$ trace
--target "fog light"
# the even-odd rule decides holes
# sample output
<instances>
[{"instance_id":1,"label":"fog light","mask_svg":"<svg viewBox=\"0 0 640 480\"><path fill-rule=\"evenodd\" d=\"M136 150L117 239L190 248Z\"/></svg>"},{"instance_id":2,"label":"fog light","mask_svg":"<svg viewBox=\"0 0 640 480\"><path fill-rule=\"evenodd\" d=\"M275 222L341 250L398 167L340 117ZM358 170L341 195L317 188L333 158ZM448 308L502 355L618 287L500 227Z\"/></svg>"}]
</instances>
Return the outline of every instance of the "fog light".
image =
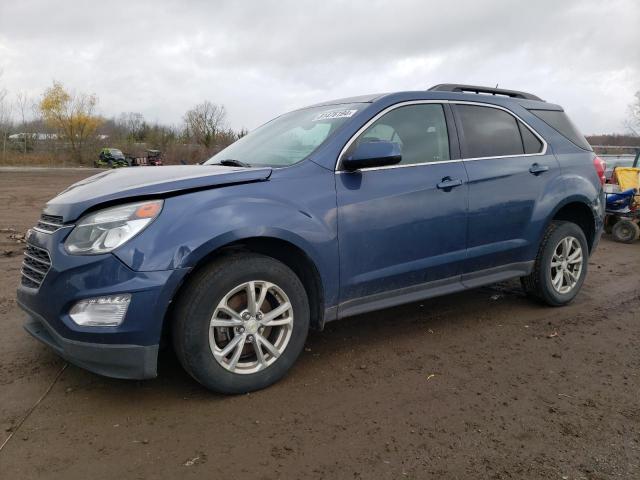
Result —
<instances>
[{"instance_id":1,"label":"fog light","mask_svg":"<svg viewBox=\"0 0 640 480\"><path fill-rule=\"evenodd\" d=\"M117 326L121 324L127 311L131 298L131 294L120 294L122 295L105 296L86 299L77 302L71 309L69 314L72 320L77 324L83 326Z\"/></svg>"}]
</instances>

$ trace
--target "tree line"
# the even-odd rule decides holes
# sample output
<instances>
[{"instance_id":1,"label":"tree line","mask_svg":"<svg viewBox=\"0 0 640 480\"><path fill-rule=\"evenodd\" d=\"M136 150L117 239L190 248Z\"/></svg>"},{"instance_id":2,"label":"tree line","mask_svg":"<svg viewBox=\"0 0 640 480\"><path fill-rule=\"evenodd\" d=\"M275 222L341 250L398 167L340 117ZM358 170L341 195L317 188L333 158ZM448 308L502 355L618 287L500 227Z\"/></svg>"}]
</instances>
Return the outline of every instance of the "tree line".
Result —
<instances>
[{"instance_id":1,"label":"tree line","mask_svg":"<svg viewBox=\"0 0 640 480\"><path fill-rule=\"evenodd\" d=\"M196 163L207 158L247 133L244 129L236 131L228 127L225 107L207 100L191 108L184 114L182 124L170 125L147 121L140 112L124 112L113 118L106 118L97 111L99 100L95 94L69 91L62 83L55 81L40 96L33 98L21 91L12 96L6 89L0 88L0 165L91 165L102 147L118 148L130 156L142 156L146 149L162 150L165 163Z\"/></svg>"},{"instance_id":2,"label":"tree line","mask_svg":"<svg viewBox=\"0 0 640 480\"><path fill-rule=\"evenodd\" d=\"M163 152L165 163L196 163L207 158L247 133L244 129L235 131L228 126L225 107L207 100L187 110L180 125L169 125L147 121L140 112L124 112L113 118L106 118L98 113L97 107L99 100L95 94L72 92L59 82L55 81L40 96L31 98L26 92L18 92L12 96L7 90L0 87L0 165L91 165L102 147L118 148L132 156L142 156L146 149L157 149ZM640 90L635 95L635 100L630 106L624 126L629 134L592 135L586 138L594 145L640 145Z\"/></svg>"}]
</instances>

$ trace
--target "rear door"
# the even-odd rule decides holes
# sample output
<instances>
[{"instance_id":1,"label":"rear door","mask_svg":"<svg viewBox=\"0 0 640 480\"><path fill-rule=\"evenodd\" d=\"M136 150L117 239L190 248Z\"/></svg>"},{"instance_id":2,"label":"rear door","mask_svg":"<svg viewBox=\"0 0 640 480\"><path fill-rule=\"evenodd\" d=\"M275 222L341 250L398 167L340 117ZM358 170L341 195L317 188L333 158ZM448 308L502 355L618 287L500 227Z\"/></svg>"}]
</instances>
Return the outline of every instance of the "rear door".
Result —
<instances>
[{"instance_id":1,"label":"rear door","mask_svg":"<svg viewBox=\"0 0 640 480\"><path fill-rule=\"evenodd\" d=\"M463 284L474 287L474 280L486 281L486 275L494 275L494 281L526 273L530 262L535 256L541 223L547 220L540 212L549 211L541 208L546 188L559 173L558 162L544 140L520 119L507 110L500 107L483 104L454 104L456 122L460 136L461 148L469 180L468 251L463 273Z\"/></svg>"},{"instance_id":2,"label":"rear door","mask_svg":"<svg viewBox=\"0 0 640 480\"><path fill-rule=\"evenodd\" d=\"M361 142L383 140L397 142L401 145L402 159L400 164L387 167L363 169L355 172L337 171L336 178L341 279L341 316L398 303L400 296L414 294L418 299L428 288L458 285L465 257L466 239L467 179L463 163L459 158L457 135L448 133L447 124L453 125L453 118L448 106L436 103L419 103L394 107L367 126L355 138L350 148Z\"/></svg>"}]
</instances>

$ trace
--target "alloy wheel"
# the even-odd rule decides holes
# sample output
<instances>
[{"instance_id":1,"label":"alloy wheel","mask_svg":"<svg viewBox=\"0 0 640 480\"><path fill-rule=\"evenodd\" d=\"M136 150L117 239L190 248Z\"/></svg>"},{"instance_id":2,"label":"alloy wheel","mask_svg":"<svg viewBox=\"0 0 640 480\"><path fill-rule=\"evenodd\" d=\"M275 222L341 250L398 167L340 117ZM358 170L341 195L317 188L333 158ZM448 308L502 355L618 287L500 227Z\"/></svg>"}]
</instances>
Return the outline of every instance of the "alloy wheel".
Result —
<instances>
[{"instance_id":1,"label":"alloy wheel","mask_svg":"<svg viewBox=\"0 0 640 480\"><path fill-rule=\"evenodd\" d=\"M277 360L286 348L291 337L294 319L292 306L285 292L278 285L266 281L256 280L240 284L227 293L219 302L210 320L209 337L210 348L216 361L229 372L240 374L251 374L266 368Z\"/></svg>"},{"instance_id":2,"label":"alloy wheel","mask_svg":"<svg viewBox=\"0 0 640 480\"><path fill-rule=\"evenodd\" d=\"M572 236L569 236L562 239L555 247L550 266L551 281L554 289L561 294L566 294L572 291L578 283L582 271L584 258L582 248L578 239Z\"/></svg>"}]
</instances>

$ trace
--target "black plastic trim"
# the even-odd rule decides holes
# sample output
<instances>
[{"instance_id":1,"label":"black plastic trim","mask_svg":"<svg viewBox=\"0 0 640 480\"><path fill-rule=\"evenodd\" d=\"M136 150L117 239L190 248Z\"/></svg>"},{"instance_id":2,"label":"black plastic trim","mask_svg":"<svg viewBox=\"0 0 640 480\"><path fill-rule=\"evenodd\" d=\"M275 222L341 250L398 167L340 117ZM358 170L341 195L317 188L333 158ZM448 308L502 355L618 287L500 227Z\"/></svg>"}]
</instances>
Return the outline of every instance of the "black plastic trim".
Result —
<instances>
[{"instance_id":1,"label":"black plastic trim","mask_svg":"<svg viewBox=\"0 0 640 480\"><path fill-rule=\"evenodd\" d=\"M515 98L539 101L545 101L540 98L530 93L520 91L472 85L456 84L439 84L427 89L430 91L466 93L500 95Z\"/></svg>"},{"instance_id":2,"label":"black plastic trim","mask_svg":"<svg viewBox=\"0 0 640 480\"><path fill-rule=\"evenodd\" d=\"M346 301L339 305L337 319L374 311L457 292L527 275L533 270L534 261L527 261L504 265L497 267L415 285L391 291L371 295Z\"/></svg>"}]
</instances>

